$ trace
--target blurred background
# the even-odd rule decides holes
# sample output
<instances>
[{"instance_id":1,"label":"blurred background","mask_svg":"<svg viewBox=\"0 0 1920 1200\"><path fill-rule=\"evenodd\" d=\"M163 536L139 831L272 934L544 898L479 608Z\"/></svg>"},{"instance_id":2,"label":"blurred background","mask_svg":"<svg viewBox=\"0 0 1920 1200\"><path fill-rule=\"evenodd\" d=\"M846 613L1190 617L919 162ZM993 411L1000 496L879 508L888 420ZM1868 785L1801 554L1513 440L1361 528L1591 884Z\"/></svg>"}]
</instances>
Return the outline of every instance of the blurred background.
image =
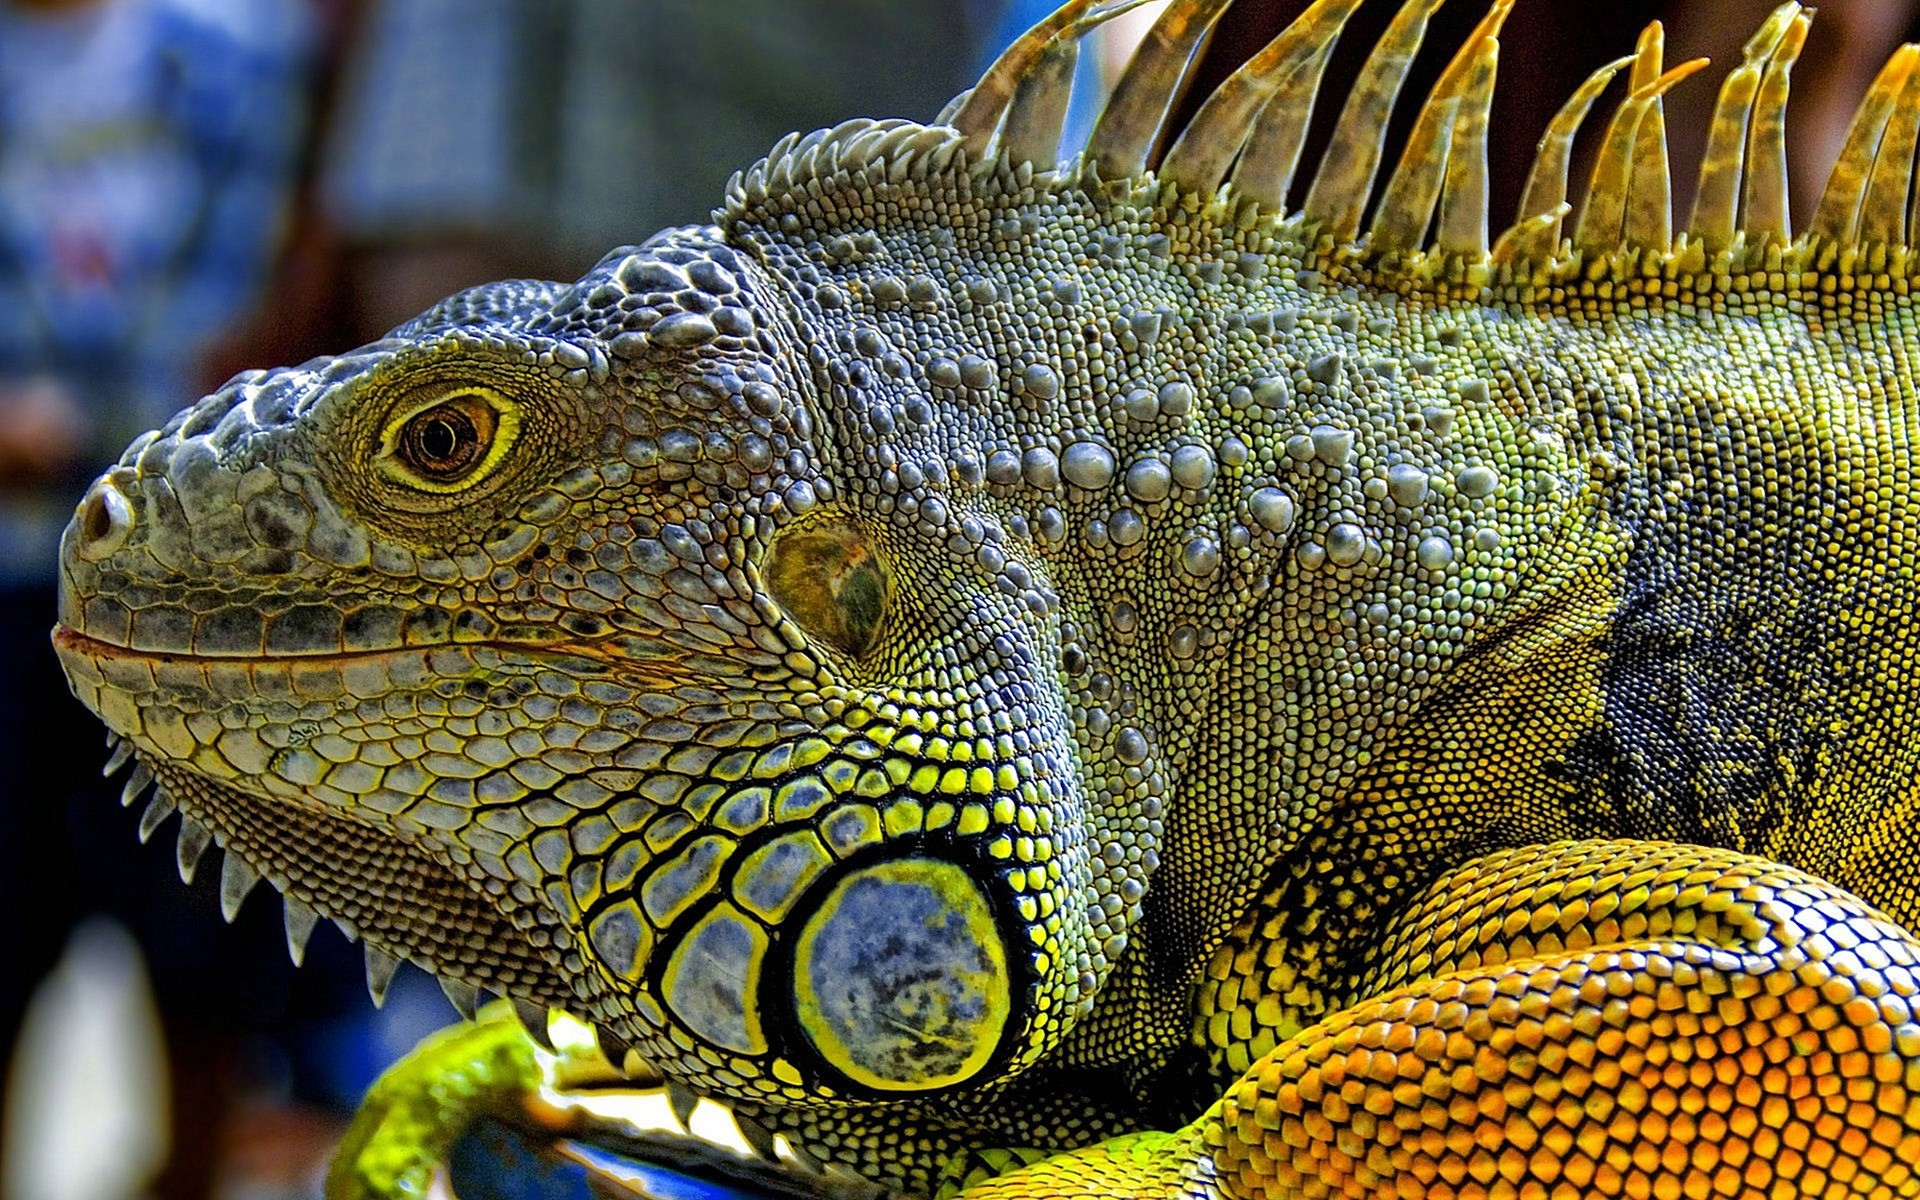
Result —
<instances>
[{"instance_id":1,"label":"blurred background","mask_svg":"<svg viewBox=\"0 0 1920 1200\"><path fill-rule=\"evenodd\" d=\"M175 876L171 822L143 849L116 782L101 781L101 729L69 696L50 649L56 540L86 482L134 436L241 368L291 362L367 342L453 289L504 276L576 277L610 247L707 216L731 172L755 160L781 134L864 115L928 118L1050 4L1020 0L0 0L0 1078L0 1200L257 1200L317 1196L324 1157L360 1092L384 1065L454 1014L426 975L404 971L380 1013L366 999L359 951L325 927L297 973L287 962L278 901L261 888L230 927L220 921L216 868L184 887ZM1525 0L1505 31L1493 143L1496 213L1511 213L1544 122L1590 69L1626 50L1647 19L1667 21L1670 61L1706 53L1724 68L1771 6L1768 0L1619 0L1606 6ZM1913 35L1919 1L1827 0L1794 83L1795 211L1810 212L1858 97L1896 43ZM1304 8L1304 0L1242 0L1210 40L1189 105ZM1681 221L1720 71L1715 69L1668 100ZM1081 70L1080 129L1158 4L1102 29ZM1484 0L1457 0L1440 14L1410 93L1418 96L1486 6ZM1353 23L1331 78L1346 81L1396 6L1376 0ZM1339 104L1322 103L1321 136Z\"/></svg>"}]
</instances>

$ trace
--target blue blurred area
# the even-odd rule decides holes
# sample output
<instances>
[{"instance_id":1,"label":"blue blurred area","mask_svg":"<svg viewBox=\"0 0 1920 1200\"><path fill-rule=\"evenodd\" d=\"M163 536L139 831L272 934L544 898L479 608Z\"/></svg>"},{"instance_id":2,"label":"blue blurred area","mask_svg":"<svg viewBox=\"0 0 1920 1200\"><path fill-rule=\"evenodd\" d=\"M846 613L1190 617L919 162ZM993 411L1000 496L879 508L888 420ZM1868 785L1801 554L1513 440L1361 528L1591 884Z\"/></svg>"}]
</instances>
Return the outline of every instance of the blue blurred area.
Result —
<instances>
[{"instance_id":1,"label":"blue blurred area","mask_svg":"<svg viewBox=\"0 0 1920 1200\"><path fill-rule=\"evenodd\" d=\"M528 1197L539 1197L543 1200L600 1200L581 1166L535 1150L512 1130L490 1121L478 1125L456 1144L451 1153L449 1167L450 1183L462 1200L523 1200ZM651 1193L658 1200L709 1200L709 1196L697 1192L685 1197L671 1191Z\"/></svg>"},{"instance_id":2,"label":"blue blurred area","mask_svg":"<svg viewBox=\"0 0 1920 1200\"><path fill-rule=\"evenodd\" d=\"M290 179L304 136L313 23L300 0L245 0L219 5L173 0L109 0L94 4L0 5L0 506L0 580L18 584L51 579L51 541L64 514L40 504L31 483L73 477L107 448L166 417L190 388L198 349L255 302L276 257L286 214Z\"/></svg>"},{"instance_id":3,"label":"blue blurred area","mask_svg":"<svg viewBox=\"0 0 1920 1200\"><path fill-rule=\"evenodd\" d=\"M75 923L94 911L117 914L145 945L176 1061L216 1034L192 1012L233 1012L260 983L229 984L259 952L205 927L203 902L171 883L165 857L134 850L129 822L97 777L101 738L67 690L50 653L56 539L87 479L137 433L161 420L199 390L208 348L258 307L282 253L309 134L321 9L305 0L14 0L0 4L0 764L0 900L11 915L0 927L0 1054L6 1054L32 985L50 968ZM188 1112L221 1103L223 1080L249 1059L243 1026L224 1036L201 1073L175 1072L177 1097Z\"/></svg>"}]
</instances>

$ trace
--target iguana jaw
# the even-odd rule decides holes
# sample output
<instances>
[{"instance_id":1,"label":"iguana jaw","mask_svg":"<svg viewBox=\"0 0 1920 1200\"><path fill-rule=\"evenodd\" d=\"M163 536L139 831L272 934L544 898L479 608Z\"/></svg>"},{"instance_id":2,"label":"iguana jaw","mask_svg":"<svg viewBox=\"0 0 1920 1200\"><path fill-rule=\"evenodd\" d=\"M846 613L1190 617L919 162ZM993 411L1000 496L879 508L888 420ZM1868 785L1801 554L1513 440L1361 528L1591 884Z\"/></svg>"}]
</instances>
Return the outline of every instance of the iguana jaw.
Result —
<instances>
[{"instance_id":1,"label":"iguana jaw","mask_svg":"<svg viewBox=\"0 0 1920 1200\"><path fill-rule=\"evenodd\" d=\"M331 920L349 940L363 943L370 994L381 1003L401 957L431 973L459 1012L470 1020L492 991L507 1000L529 1036L546 1048L562 1047L554 1067L569 1081L664 1092L675 1117L685 1126L699 1097L683 1082L666 1078L606 1024L587 1017L565 975L564 956L551 941L543 953L524 934L530 919L550 935L558 932L550 917L456 874L420 847L359 819L312 804L267 797L132 749L133 742L114 734L107 775L133 763L125 795L129 804L153 787L148 812L163 815L142 825L143 840L175 808L181 813L179 864L188 883L210 842L222 849L221 904L229 921L261 878L282 894L289 954L298 966L321 916ZM790 1167L812 1178L825 1158L790 1140L786 1154L777 1154L770 1129L721 1099L747 1147L769 1166ZM555 1010L591 1031L605 1066L577 1060L550 1030ZM340 848L350 842L358 856L353 870Z\"/></svg>"},{"instance_id":2,"label":"iguana jaw","mask_svg":"<svg viewBox=\"0 0 1920 1200\"><path fill-rule=\"evenodd\" d=\"M571 1078L585 1066L596 1085L661 1092L683 1127L703 1094L636 1053L624 1032L593 1016L592 982L570 974L580 957L566 949L570 933L544 905L526 902L481 870L450 867L446 847L409 839L359 816L327 806L283 785L271 795L258 779L217 779L135 737L110 732L106 776L131 766L122 804L149 797L140 830L144 842L175 812L180 816L177 857L183 882L191 883L209 845L219 847L221 908L229 922L263 878L282 896L289 955L298 966L321 916L364 947L369 992L380 1005L402 958L433 975L457 1010L470 1020L492 992L511 1002L517 1020L534 1040L554 1053L553 1066ZM159 662L179 667L248 669L249 660L152 653L106 643L59 625L53 639L77 692L104 717L107 707L86 692L103 661L149 670ZM798 1183L811 1186L834 1156L831 1150L806 1145L789 1129L785 1146L776 1150L773 1127L725 1095L703 1096L726 1110L743 1143L766 1169L792 1170ZM574 1059L580 1050L561 1041L571 1021L575 1040L584 1025L615 1074ZM843 1173L835 1187L854 1186Z\"/></svg>"},{"instance_id":3,"label":"iguana jaw","mask_svg":"<svg viewBox=\"0 0 1920 1200\"><path fill-rule=\"evenodd\" d=\"M313 800L267 771L244 778L217 776L156 741L154 730L183 727L155 717L169 706L164 691L133 698L110 683L108 672L250 670L254 662L153 654L100 641L61 626L53 640L76 692L114 726L109 772L134 761L122 802L130 804L154 786L140 829L149 838L169 815L180 812L179 867L189 881L210 842L226 852L221 871L222 909L230 920L261 878L285 896L289 951L298 963L319 916L333 920L350 940L365 940L370 988L380 1000L399 958L411 960L439 977L462 1008L469 1008L479 988L544 1006L580 1008L566 975L557 919L542 905L525 902L477 870L462 872L448 855L361 816ZM121 700L147 721L126 727L113 719ZM550 931L534 940L527 935L534 928Z\"/></svg>"},{"instance_id":4,"label":"iguana jaw","mask_svg":"<svg viewBox=\"0 0 1920 1200\"><path fill-rule=\"evenodd\" d=\"M227 909L264 876L288 896L296 941L324 914L368 942L375 992L403 956L447 978L457 1005L487 990L593 1017L704 1094L810 1123L839 1108L947 1104L1039 1063L1084 1018L1140 915L1169 783L1143 697L1102 671L1095 637L1063 634L1045 554L999 495L999 458L958 460L913 527L856 505L838 439L863 456L874 431L826 430L815 400L839 351L786 342L786 292L702 230L647 251L621 252L546 308L475 326L422 323L357 357L236 382L133 447L83 501L63 552L62 646L76 689L141 760L132 797L155 775L165 792L146 825L183 813L189 856L220 843ZM379 463L416 419L485 394L521 420L512 451L471 493L406 495ZM507 969L463 955L478 942L532 963ZM868 1019L897 991L912 1021ZM376 924L390 895L417 920ZM354 864L344 879L315 866Z\"/></svg>"},{"instance_id":5,"label":"iguana jaw","mask_svg":"<svg viewBox=\"0 0 1920 1200\"><path fill-rule=\"evenodd\" d=\"M443 846L431 846L283 787L270 795L259 780L219 779L171 757L146 740L116 731L109 734L108 777L130 767L122 804L148 798L139 833L145 842L172 815L179 813L177 860L183 881L191 883L209 846L219 847L222 913L230 922L262 879L281 894L289 956L301 966L310 937L323 916L364 949L369 993L381 1005L402 958L433 975L456 1010L471 1021L492 992L508 1002L527 1035L552 1052L557 1080L664 1093L676 1118L685 1127L700 1096L687 1083L668 1077L629 1046L628 1035L587 1014L596 1006L581 996L592 987L569 974L580 958L565 951L569 932L546 906L519 898L482 870L453 868ZM245 671L264 662L230 656L159 654L105 642L60 624L52 638L72 682L96 711L104 707L85 692L105 661L149 672L154 665ZM791 1140L777 1153L770 1128L723 1098L708 1097L726 1109L744 1144L769 1169L795 1169L808 1181L817 1177L826 1158ZM575 1040L588 1029L604 1063L576 1060L581 1048L561 1041L570 1024ZM399 650L328 657L366 658Z\"/></svg>"}]
</instances>

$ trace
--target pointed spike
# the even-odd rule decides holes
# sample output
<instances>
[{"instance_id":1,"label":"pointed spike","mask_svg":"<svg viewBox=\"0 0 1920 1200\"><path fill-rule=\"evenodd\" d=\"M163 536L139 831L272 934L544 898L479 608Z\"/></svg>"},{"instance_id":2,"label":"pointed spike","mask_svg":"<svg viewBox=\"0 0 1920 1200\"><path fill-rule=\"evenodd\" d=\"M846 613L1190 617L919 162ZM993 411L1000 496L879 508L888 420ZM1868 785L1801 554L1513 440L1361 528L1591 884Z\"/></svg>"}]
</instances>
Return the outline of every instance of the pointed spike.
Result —
<instances>
[{"instance_id":1,"label":"pointed spike","mask_svg":"<svg viewBox=\"0 0 1920 1200\"><path fill-rule=\"evenodd\" d=\"M222 866L220 889L220 901L223 917L229 923L234 921L247 896L261 879L257 872L236 853L229 849Z\"/></svg>"},{"instance_id":2,"label":"pointed spike","mask_svg":"<svg viewBox=\"0 0 1920 1200\"><path fill-rule=\"evenodd\" d=\"M625 1039L603 1025L595 1022L592 1026L597 1048L603 1059L616 1071L624 1073L626 1057L632 1047Z\"/></svg>"},{"instance_id":3,"label":"pointed spike","mask_svg":"<svg viewBox=\"0 0 1920 1200\"><path fill-rule=\"evenodd\" d=\"M967 97L947 123L964 135L966 151L970 160L979 161L985 154L1018 87L1056 38L1064 34L1079 35L1073 31L1097 5L1098 0L1070 0L1023 34L1003 52L968 93Z\"/></svg>"},{"instance_id":4,"label":"pointed spike","mask_svg":"<svg viewBox=\"0 0 1920 1200\"><path fill-rule=\"evenodd\" d=\"M552 1052L554 1048L548 1029L549 1016L546 1007L531 1001L513 998L511 1003L514 1014L525 1032L540 1048Z\"/></svg>"},{"instance_id":5,"label":"pointed spike","mask_svg":"<svg viewBox=\"0 0 1920 1200\"><path fill-rule=\"evenodd\" d=\"M1626 56L1604 66L1589 76L1554 117L1538 143L1536 155L1519 208L1520 220L1502 241L1509 246L1508 255L1540 262L1558 252L1565 217L1573 208L1567 201L1570 162L1574 141L1593 105L1619 72L1633 62L1636 56ZM1560 215L1544 228L1536 225L1540 218L1555 213Z\"/></svg>"},{"instance_id":6,"label":"pointed spike","mask_svg":"<svg viewBox=\"0 0 1920 1200\"><path fill-rule=\"evenodd\" d=\"M176 811L177 805L170 793L164 788L156 788L141 817L138 830L139 839L142 844L148 843L161 824Z\"/></svg>"},{"instance_id":7,"label":"pointed spike","mask_svg":"<svg viewBox=\"0 0 1920 1200\"><path fill-rule=\"evenodd\" d=\"M464 1020L473 1021L479 1002L479 991L474 985L448 976L436 976L444 995L455 1010Z\"/></svg>"},{"instance_id":8,"label":"pointed spike","mask_svg":"<svg viewBox=\"0 0 1920 1200\"><path fill-rule=\"evenodd\" d=\"M787 1156L792 1165L811 1174L823 1174L825 1170L821 1160L808 1151L790 1136L787 1140Z\"/></svg>"},{"instance_id":9,"label":"pointed spike","mask_svg":"<svg viewBox=\"0 0 1920 1200\"><path fill-rule=\"evenodd\" d=\"M376 1009L383 1007L390 985L399 965L400 959L368 942L364 947L366 981L369 994Z\"/></svg>"},{"instance_id":10,"label":"pointed spike","mask_svg":"<svg viewBox=\"0 0 1920 1200\"><path fill-rule=\"evenodd\" d=\"M209 829L191 816L183 815L178 829L176 852L176 863L183 883L191 885L197 865L212 840L212 835Z\"/></svg>"},{"instance_id":11,"label":"pointed spike","mask_svg":"<svg viewBox=\"0 0 1920 1200\"><path fill-rule=\"evenodd\" d=\"M1088 166L1102 179L1122 179L1142 176L1170 109L1187 82L1189 65L1201 39L1233 0L1172 0L1152 27L1115 85L1084 150Z\"/></svg>"},{"instance_id":12,"label":"pointed spike","mask_svg":"<svg viewBox=\"0 0 1920 1200\"><path fill-rule=\"evenodd\" d=\"M1498 72L1499 40L1490 36L1483 40L1457 114L1441 200L1436 245L1441 252L1479 261L1489 254L1489 177L1487 138L1494 87Z\"/></svg>"},{"instance_id":13,"label":"pointed spike","mask_svg":"<svg viewBox=\"0 0 1920 1200\"><path fill-rule=\"evenodd\" d=\"M1495 245L1490 260L1496 265L1509 265L1522 262L1546 263L1559 251L1563 219L1573 210L1570 203L1562 201L1553 208L1519 223L1506 231Z\"/></svg>"},{"instance_id":14,"label":"pointed spike","mask_svg":"<svg viewBox=\"0 0 1920 1200\"><path fill-rule=\"evenodd\" d=\"M664 1091L671 1111L682 1127L687 1127L700 1097L685 1084L669 1078L665 1083Z\"/></svg>"},{"instance_id":15,"label":"pointed spike","mask_svg":"<svg viewBox=\"0 0 1920 1200\"><path fill-rule=\"evenodd\" d=\"M1664 72L1664 27L1662 21L1654 20L1644 27L1637 39L1628 85L1630 93L1638 93L1657 81Z\"/></svg>"},{"instance_id":16,"label":"pointed spike","mask_svg":"<svg viewBox=\"0 0 1920 1200\"><path fill-rule=\"evenodd\" d=\"M1910 182L1910 207L1906 215L1906 233L1904 244L1911 247L1920 242L1920 148L1916 148L1915 173ZM1916 78L1920 78L1920 73L1916 73Z\"/></svg>"},{"instance_id":17,"label":"pointed spike","mask_svg":"<svg viewBox=\"0 0 1920 1200\"><path fill-rule=\"evenodd\" d=\"M1360 0L1319 0L1223 82L1203 104L1165 156L1159 174L1185 190L1207 195L1216 191L1256 125L1259 116L1285 83L1305 70L1313 71L1316 59L1322 63L1331 50L1331 38L1336 36Z\"/></svg>"},{"instance_id":18,"label":"pointed spike","mask_svg":"<svg viewBox=\"0 0 1920 1200\"><path fill-rule=\"evenodd\" d=\"M969 86L953 96L929 124L935 126L949 126L971 97L972 90Z\"/></svg>"},{"instance_id":19,"label":"pointed spike","mask_svg":"<svg viewBox=\"0 0 1920 1200\"><path fill-rule=\"evenodd\" d=\"M110 743L110 755L101 769L102 778L109 778L119 771L131 758L134 752L134 747L132 741L122 738L118 738Z\"/></svg>"},{"instance_id":20,"label":"pointed spike","mask_svg":"<svg viewBox=\"0 0 1920 1200\"><path fill-rule=\"evenodd\" d=\"M1416 250L1423 244L1438 201L1460 102L1458 93L1442 94L1437 88L1420 114L1399 165L1389 179L1368 234L1369 242L1377 250L1388 252Z\"/></svg>"},{"instance_id":21,"label":"pointed spike","mask_svg":"<svg viewBox=\"0 0 1920 1200\"><path fill-rule=\"evenodd\" d=\"M130 807L154 781L153 774L144 762L136 761L130 774L123 786L120 799L121 807Z\"/></svg>"},{"instance_id":22,"label":"pointed spike","mask_svg":"<svg viewBox=\"0 0 1920 1200\"><path fill-rule=\"evenodd\" d=\"M1718 253L1731 245L1739 224L1739 205L1748 138L1754 107L1769 61L1803 6L1795 0L1775 9L1759 31L1745 44L1743 65L1728 74L1721 88L1713 115L1688 230L1702 241L1708 253Z\"/></svg>"},{"instance_id":23,"label":"pointed spike","mask_svg":"<svg viewBox=\"0 0 1920 1200\"><path fill-rule=\"evenodd\" d=\"M627 1086L637 1090L664 1088L664 1077L652 1063L639 1055L638 1051L623 1042L626 1060L618 1065Z\"/></svg>"},{"instance_id":24,"label":"pointed spike","mask_svg":"<svg viewBox=\"0 0 1920 1200\"><path fill-rule=\"evenodd\" d=\"M1791 236L1791 224L1785 115L1791 89L1791 72L1807 40L1815 10L1803 9L1792 21L1771 58L1761 82L1749 128L1739 226L1751 243L1768 237L1785 243Z\"/></svg>"},{"instance_id":25,"label":"pointed spike","mask_svg":"<svg viewBox=\"0 0 1920 1200\"><path fill-rule=\"evenodd\" d=\"M1361 0L1342 0L1338 3L1310 7L1294 24L1315 51L1294 73L1280 80L1272 98L1260 110L1229 178L1239 195L1273 212L1285 211L1327 64L1349 19Z\"/></svg>"},{"instance_id":26,"label":"pointed spike","mask_svg":"<svg viewBox=\"0 0 1920 1200\"><path fill-rule=\"evenodd\" d=\"M822 1173L829 1178L844 1180L856 1185L866 1184L871 1186L864 1176L856 1168L838 1161L828 1161L823 1164Z\"/></svg>"},{"instance_id":27,"label":"pointed spike","mask_svg":"<svg viewBox=\"0 0 1920 1200\"><path fill-rule=\"evenodd\" d=\"M1164 0L1103 0L1102 4L1069 26L1067 31L1070 36L1076 39L1083 38L1101 26L1137 9L1164 2Z\"/></svg>"},{"instance_id":28,"label":"pointed spike","mask_svg":"<svg viewBox=\"0 0 1920 1200\"><path fill-rule=\"evenodd\" d=\"M303 965L308 943L319 920L319 914L306 904L289 895L283 898L283 920L289 957L296 967Z\"/></svg>"},{"instance_id":29,"label":"pointed spike","mask_svg":"<svg viewBox=\"0 0 1920 1200\"><path fill-rule=\"evenodd\" d=\"M1498 0L1446 67L1418 115L1398 165L1387 182L1368 237L1378 249L1405 251L1417 249L1423 244L1449 170L1453 141L1462 105L1484 56L1497 53L1496 36L1511 10L1513 0Z\"/></svg>"},{"instance_id":30,"label":"pointed spike","mask_svg":"<svg viewBox=\"0 0 1920 1200\"><path fill-rule=\"evenodd\" d=\"M1828 241L1847 246L1856 240L1860 210L1868 177L1896 103L1915 67L1918 51L1911 45L1899 48L1886 63L1858 108L1809 228L1809 233Z\"/></svg>"},{"instance_id":31,"label":"pointed spike","mask_svg":"<svg viewBox=\"0 0 1920 1200\"><path fill-rule=\"evenodd\" d=\"M1372 192L1394 103L1424 36L1430 18L1443 0L1407 0L1374 50L1355 83L1305 203L1304 212L1322 223L1322 234L1342 243L1354 241Z\"/></svg>"},{"instance_id":32,"label":"pointed spike","mask_svg":"<svg viewBox=\"0 0 1920 1200\"><path fill-rule=\"evenodd\" d=\"M1059 164L1061 140L1079 54L1079 43L1076 37L1065 36L1054 39L1019 83L1007 113L1000 136L999 157L1009 164L1031 163L1036 170L1050 170Z\"/></svg>"},{"instance_id":33,"label":"pointed spike","mask_svg":"<svg viewBox=\"0 0 1920 1200\"><path fill-rule=\"evenodd\" d=\"M1604 253L1619 249L1624 243L1630 178L1635 169L1633 158L1638 141L1639 126L1652 104L1668 91L1706 66L1707 59L1695 59L1666 72L1646 87L1635 91L1620 107L1608 129L1595 165L1587 196L1574 236L1575 247L1585 252Z\"/></svg>"},{"instance_id":34,"label":"pointed spike","mask_svg":"<svg viewBox=\"0 0 1920 1200\"><path fill-rule=\"evenodd\" d=\"M1862 244L1911 245L1907 226L1911 184L1914 176L1916 135L1920 135L1920 58L1915 69L1910 69L1880 143L1862 200L1856 241Z\"/></svg>"},{"instance_id":35,"label":"pointed spike","mask_svg":"<svg viewBox=\"0 0 1920 1200\"><path fill-rule=\"evenodd\" d=\"M1672 246L1672 181L1662 99L1656 95L1640 118L1631 153L1627 194L1622 221L1622 239L1628 246L1667 249ZM1661 21L1652 21L1641 34L1630 85L1636 92L1657 82L1664 72L1664 31Z\"/></svg>"},{"instance_id":36,"label":"pointed spike","mask_svg":"<svg viewBox=\"0 0 1920 1200\"><path fill-rule=\"evenodd\" d=\"M762 1123L737 1111L732 1114L734 1122L744 1142L760 1157L769 1162L777 1161L778 1157L774 1132Z\"/></svg>"}]
</instances>

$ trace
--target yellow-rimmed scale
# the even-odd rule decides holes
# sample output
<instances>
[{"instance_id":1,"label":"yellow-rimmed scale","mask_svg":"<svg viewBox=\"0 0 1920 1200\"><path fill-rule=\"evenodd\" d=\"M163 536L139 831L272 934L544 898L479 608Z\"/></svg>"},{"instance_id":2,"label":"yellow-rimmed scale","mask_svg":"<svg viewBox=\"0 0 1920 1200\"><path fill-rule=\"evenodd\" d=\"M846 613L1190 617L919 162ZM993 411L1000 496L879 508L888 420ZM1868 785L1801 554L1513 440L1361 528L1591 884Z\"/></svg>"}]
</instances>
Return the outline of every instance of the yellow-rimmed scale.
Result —
<instances>
[{"instance_id":1,"label":"yellow-rimmed scale","mask_svg":"<svg viewBox=\"0 0 1920 1200\"><path fill-rule=\"evenodd\" d=\"M1054 833L1060 763L1030 763L1010 736L966 736L955 722L901 690L861 699L847 689L827 687L840 716L810 736L718 754L699 746L670 751L642 789L661 809L638 835L612 851L586 931L602 966L629 992L640 1015L683 1051L706 1062L720 1085L750 1094L904 1094L960 1086L1006 1056L1033 1058L1062 1023L1034 983L1066 958L1062 921L1070 875ZM886 618L895 583L888 562L850 525L825 516L784 530L762 567L771 595L812 640L854 660L873 645Z\"/></svg>"},{"instance_id":2,"label":"yellow-rimmed scale","mask_svg":"<svg viewBox=\"0 0 1920 1200\"><path fill-rule=\"evenodd\" d=\"M659 832L657 857L606 877L603 893L613 902L590 918L587 933L603 964L630 986L640 1010L678 1042L683 1030L700 1043L756 1059L780 1048L779 1023L791 1019L809 1052L842 1078L821 1081L830 1087L896 1091L930 1090L965 1082L996 1056L1014 1020L1018 954L1043 971L1055 956L1063 880L1044 797L1009 764L980 762L1003 747L916 734L881 734L888 741L912 740L926 759L889 754L863 764L857 756L880 752L864 713L847 714L866 730L837 750L822 738L809 738L776 759L780 769L808 774L766 784L752 771L730 784L708 783L683 791L680 808L664 810L647 832ZM1008 914L1028 925L1015 943L976 876L988 866L1006 890ZM789 1060L769 1067L775 1080L798 1074ZM752 756L735 756L736 762L708 766L709 779ZM741 1063L727 1069L747 1078L764 1074ZM898 857L900 846L925 849Z\"/></svg>"},{"instance_id":3,"label":"yellow-rimmed scale","mask_svg":"<svg viewBox=\"0 0 1920 1200\"><path fill-rule=\"evenodd\" d=\"M964 1082L985 1067L1000 1044L1012 1003L1005 948L988 899L963 867L951 862L917 857L879 863L842 877L810 917L798 941L793 969L797 1020L816 1053L852 1081L879 1090L924 1090Z\"/></svg>"}]
</instances>

